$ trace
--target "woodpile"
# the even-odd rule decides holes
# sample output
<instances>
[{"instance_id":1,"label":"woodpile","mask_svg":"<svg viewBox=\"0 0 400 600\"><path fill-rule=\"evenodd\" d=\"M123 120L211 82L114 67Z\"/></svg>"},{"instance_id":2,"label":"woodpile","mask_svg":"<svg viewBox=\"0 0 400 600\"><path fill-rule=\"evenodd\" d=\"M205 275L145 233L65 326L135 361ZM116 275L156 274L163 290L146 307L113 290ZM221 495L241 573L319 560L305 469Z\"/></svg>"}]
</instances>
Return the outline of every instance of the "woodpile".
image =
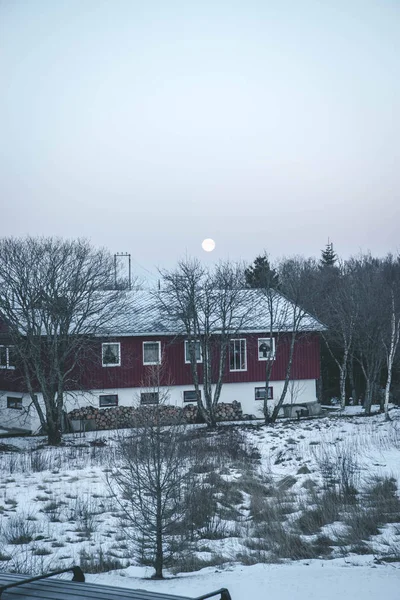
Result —
<instances>
[{"instance_id":1,"label":"woodpile","mask_svg":"<svg viewBox=\"0 0 400 600\"><path fill-rule=\"evenodd\" d=\"M140 426L144 419L157 415L158 419L162 419L162 424L171 424L179 422L190 423L198 423L202 421L196 404L188 404L182 408L170 405L148 406L133 407L131 406L122 406L107 408L103 409L91 406L87 406L73 410L68 413L69 421L84 422L86 430L102 430L118 428L128 428L134 426ZM222 403L218 404L216 412L216 417L218 421L225 421L240 420L247 417L242 414L241 403L234 401L231 403Z\"/></svg>"}]
</instances>

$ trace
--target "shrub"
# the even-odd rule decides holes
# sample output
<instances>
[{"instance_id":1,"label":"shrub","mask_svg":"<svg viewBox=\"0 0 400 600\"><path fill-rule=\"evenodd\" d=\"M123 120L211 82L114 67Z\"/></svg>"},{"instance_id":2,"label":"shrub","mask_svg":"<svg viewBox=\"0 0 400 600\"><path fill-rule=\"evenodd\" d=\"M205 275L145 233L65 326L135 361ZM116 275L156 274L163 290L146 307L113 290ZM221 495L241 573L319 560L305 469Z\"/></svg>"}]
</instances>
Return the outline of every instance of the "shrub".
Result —
<instances>
[{"instance_id":1,"label":"shrub","mask_svg":"<svg viewBox=\"0 0 400 600\"><path fill-rule=\"evenodd\" d=\"M96 516L97 517L99 510L96 502L89 496L78 496L76 499L71 511L71 518L77 522L77 531L88 537L97 530L98 525Z\"/></svg>"},{"instance_id":2,"label":"shrub","mask_svg":"<svg viewBox=\"0 0 400 600\"><path fill-rule=\"evenodd\" d=\"M312 544L305 541L300 536L288 531L280 521L264 523L262 527L258 526L254 532L255 537L246 540L245 544L249 549L264 553L267 552L269 559L275 561L278 559L289 558L293 560L297 560L307 558L315 558L317 554Z\"/></svg>"},{"instance_id":3,"label":"shrub","mask_svg":"<svg viewBox=\"0 0 400 600\"><path fill-rule=\"evenodd\" d=\"M17 545L27 544L33 541L35 535L37 530L35 525L32 521L28 521L24 515L21 514L10 518L6 523L3 529L3 535L8 544Z\"/></svg>"},{"instance_id":4,"label":"shrub","mask_svg":"<svg viewBox=\"0 0 400 600\"><path fill-rule=\"evenodd\" d=\"M304 509L300 517L296 520L296 524L302 534L309 535L317 533L322 526L326 524L326 521L322 507L320 507L313 509Z\"/></svg>"},{"instance_id":5,"label":"shrub","mask_svg":"<svg viewBox=\"0 0 400 600\"><path fill-rule=\"evenodd\" d=\"M317 533L320 528L339 519L343 498L334 490L327 490L320 495L316 494L312 494L310 501L314 508L301 507L302 511L301 516L297 519L296 524L302 534L309 535Z\"/></svg>"},{"instance_id":6,"label":"shrub","mask_svg":"<svg viewBox=\"0 0 400 600\"><path fill-rule=\"evenodd\" d=\"M334 546L334 542L327 536L323 535L319 535L315 541L312 544L314 552L320 557L325 557L329 556L332 552L332 546Z\"/></svg>"},{"instance_id":7,"label":"shrub","mask_svg":"<svg viewBox=\"0 0 400 600\"><path fill-rule=\"evenodd\" d=\"M381 525L381 515L379 511L361 507L360 505L352 507L344 519L344 524L348 527L348 531L342 537L342 543L355 545L370 538L371 536L379 534L379 525Z\"/></svg>"},{"instance_id":8,"label":"shrub","mask_svg":"<svg viewBox=\"0 0 400 600\"><path fill-rule=\"evenodd\" d=\"M314 453L319 468L324 481L324 485L328 489L336 488L346 502L354 502L355 496L357 492L357 486L359 479L360 467L355 454L354 448L342 445L335 445L334 448L322 446L319 450Z\"/></svg>"},{"instance_id":9,"label":"shrub","mask_svg":"<svg viewBox=\"0 0 400 600\"><path fill-rule=\"evenodd\" d=\"M367 505L379 509L382 518L384 522L396 522L400 521L400 500L397 495L397 481L392 477L382 476L380 477L375 477L370 480L365 491L365 497Z\"/></svg>"}]
</instances>

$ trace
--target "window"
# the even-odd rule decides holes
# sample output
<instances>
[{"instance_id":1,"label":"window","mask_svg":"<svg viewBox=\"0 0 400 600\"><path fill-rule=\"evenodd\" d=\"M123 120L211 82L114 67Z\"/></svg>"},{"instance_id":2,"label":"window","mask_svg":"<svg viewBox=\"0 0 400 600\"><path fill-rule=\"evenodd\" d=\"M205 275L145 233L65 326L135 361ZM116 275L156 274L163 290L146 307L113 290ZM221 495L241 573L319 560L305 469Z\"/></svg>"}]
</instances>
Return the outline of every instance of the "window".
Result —
<instances>
[{"instance_id":1,"label":"window","mask_svg":"<svg viewBox=\"0 0 400 600\"><path fill-rule=\"evenodd\" d=\"M99 406L101 407L105 407L118 406L118 395L116 394L111 394L109 395L100 395L99 398Z\"/></svg>"},{"instance_id":2,"label":"window","mask_svg":"<svg viewBox=\"0 0 400 600\"><path fill-rule=\"evenodd\" d=\"M22 398L14 397L7 397L7 408L11 409L15 409L22 410L23 406L22 405Z\"/></svg>"},{"instance_id":3,"label":"window","mask_svg":"<svg viewBox=\"0 0 400 600\"><path fill-rule=\"evenodd\" d=\"M197 402L197 395L195 390L188 390L183 392L184 396L184 402ZM199 391L200 396L201 398L201 391Z\"/></svg>"},{"instance_id":4,"label":"window","mask_svg":"<svg viewBox=\"0 0 400 600\"><path fill-rule=\"evenodd\" d=\"M147 405L158 404L159 402L159 393L157 392L143 392L145 393L141 393L141 404L143 405Z\"/></svg>"},{"instance_id":5,"label":"window","mask_svg":"<svg viewBox=\"0 0 400 600\"><path fill-rule=\"evenodd\" d=\"M255 401L260 400L264 401L265 399L265 387L256 387L255 390ZM271 386L272 387L268 387L268 400L273 399L273 387Z\"/></svg>"},{"instance_id":6,"label":"window","mask_svg":"<svg viewBox=\"0 0 400 600\"><path fill-rule=\"evenodd\" d=\"M143 342L143 365L155 365L160 364L161 360L160 361L161 351L161 342L157 341L158 342Z\"/></svg>"},{"instance_id":7,"label":"window","mask_svg":"<svg viewBox=\"0 0 400 600\"><path fill-rule=\"evenodd\" d=\"M246 339L235 339L230 341L230 371L242 371L247 370L246 351Z\"/></svg>"},{"instance_id":8,"label":"window","mask_svg":"<svg viewBox=\"0 0 400 600\"><path fill-rule=\"evenodd\" d=\"M185 363L189 363L191 362L190 357L190 345L193 348L196 362L201 364L202 360L202 351L200 341L191 341L185 340Z\"/></svg>"},{"instance_id":9,"label":"window","mask_svg":"<svg viewBox=\"0 0 400 600\"><path fill-rule=\"evenodd\" d=\"M261 361L273 360L275 357L275 339L271 337L264 338L258 338L258 360Z\"/></svg>"},{"instance_id":10,"label":"window","mask_svg":"<svg viewBox=\"0 0 400 600\"><path fill-rule=\"evenodd\" d=\"M15 369L15 354L13 346L0 346L0 368L5 369Z\"/></svg>"},{"instance_id":11,"label":"window","mask_svg":"<svg viewBox=\"0 0 400 600\"><path fill-rule=\"evenodd\" d=\"M121 360L120 343L102 343L102 366L106 367L115 366L121 366Z\"/></svg>"}]
</instances>

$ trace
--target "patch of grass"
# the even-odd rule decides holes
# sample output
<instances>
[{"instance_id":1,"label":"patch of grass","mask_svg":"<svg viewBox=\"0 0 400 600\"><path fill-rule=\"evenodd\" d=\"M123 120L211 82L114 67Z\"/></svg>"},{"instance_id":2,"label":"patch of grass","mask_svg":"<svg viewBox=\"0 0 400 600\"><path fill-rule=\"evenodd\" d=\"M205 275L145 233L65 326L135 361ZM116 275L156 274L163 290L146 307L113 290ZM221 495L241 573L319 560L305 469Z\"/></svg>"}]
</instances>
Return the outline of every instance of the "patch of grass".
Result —
<instances>
[{"instance_id":1,"label":"patch of grass","mask_svg":"<svg viewBox=\"0 0 400 600\"><path fill-rule=\"evenodd\" d=\"M380 510L382 520L386 523L396 523L400 521L400 500L397 494L398 490L397 483L393 477L383 476L378 476L372 478L368 483L364 493L367 505Z\"/></svg>"},{"instance_id":2,"label":"patch of grass","mask_svg":"<svg viewBox=\"0 0 400 600\"><path fill-rule=\"evenodd\" d=\"M379 528L382 524L381 513L377 510L373 510L356 505L350 509L344 518L344 522L347 527L347 532L341 536L341 540L342 544L355 546L361 542L367 540L372 536L377 535L381 532Z\"/></svg>"},{"instance_id":3,"label":"patch of grass","mask_svg":"<svg viewBox=\"0 0 400 600\"><path fill-rule=\"evenodd\" d=\"M314 552L321 558L331 556L335 542L327 536L323 535L319 535L315 541L312 544Z\"/></svg>"},{"instance_id":4,"label":"patch of grass","mask_svg":"<svg viewBox=\"0 0 400 600\"><path fill-rule=\"evenodd\" d=\"M312 544L303 540L300 535L295 534L287 530L281 522L275 521L276 522L265 523L261 529L259 526L255 532L255 537L247 539L245 543L246 547L259 552L268 553L268 558L274 561L281 559L288 558L294 560L313 558L319 556Z\"/></svg>"},{"instance_id":5,"label":"patch of grass","mask_svg":"<svg viewBox=\"0 0 400 600\"><path fill-rule=\"evenodd\" d=\"M251 472L245 472L242 476L236 483L237 487L242 491L247 494L251 495L255 494L259 494L263 496L272 496L274 492L274 488L272 482L269 478L265 478L261 479L257 477Z\"/></svg>"},{"instance_id":6,"label":"patch of grass","mask_svg":"<svg viewBox=\"0 0 400 600\"><path fill-rule=\"evenodd\" d=\"M277 483L277 487L280 492L284 492L290 489L297 481L296 477L290 476L286 476L281 480Z\"/></svg>"},{"instance_id":7,"label":"patch of grass","mask_svg":"<svg viewBox=\"0 0 400 600\"><path fill-rule=\"evenodd\" d=\"M12 498L8 498L4 500L4 502L7 506L16 507L18 505L18 501L16 499Z\"/></svg>"},{"instance_id":8,"label":"patch of grass","mask_svg":"<svg viewBox=\"0 0 400 600\"><path fill-rule=\"evenodd\" d=\"M319 531L322 526L326 524L326 520L322 507L311 509L303 509L301 516L296 520L296 525L299 530L302 534L309 535L315 534Z\"/></svg>"},{"instance_id":9,"label":"patch of grass","mask_svg":"<svg viewBox=\"0 0 400 600\"><path fill-rule=\"evenodd\" d=\"M372 550L371 546L366 543L361 541L350 546L349 548L349 552L354 554L361 555L367 555L372 554Z\"/></svg>"},{"instance_id":10,"label":"patch of grass","mask_svg":"<svg viewBox=\"0 0 400 600\"><path fill-rule=\"evenodd\" d=\"M311 473L311 472L307 465L303 465L298 469L297 473L298 475L303 474L307 474Z\"/></svg>"},{"instance_id":11,"label":"patch of grass","mask_svg":"<svg viewBox=\"0 0 400 600\"><path fill-rule=\"evenodd\" d=\"M31 522L26 520L25 515L17 515L19 516L12 517L8 520L3 528L3 535L8 544L15 545L19 545L28 544L33 541L36 533L36 526Z\"/></svg>"},{"instance_id":12,"label":"patch of grass","mask_svg":"<svg viewBox=\"0 0 400 600\"><path fill-rule=\"evenodd\" d=\"M182 554L175 559L171 568L172 574L191 572L200 570L206 567L217 566L221 566L229 561L229 559L221 554L213 553L209 560L200 558L193 553L188 553L184 555Z\"/></svg>"},{"instance_id":13,"label":"patch of grass","mask_svg":"<svg viewBox=\"0 0 400 600\"><path fill-rule=\"evenodd\" d=\"M90 554L83 550L80 553L80 568L86 573L100 573L123 568L126 566L117 558L103 551L102 547L99 547L98 552L94 551Z\"/></svg>"},{"instance_id":14,"label":"patch of grass","mask_svg":"<svg viewBox=\"0 0 400 600\"><path fill-rule=\"evenodd\" d=\"M45 547L38 547L40 548L35 548L32 552L33 555L38 556L48 556L52 554L52 551Z\"/></svg>"}]
</instances>

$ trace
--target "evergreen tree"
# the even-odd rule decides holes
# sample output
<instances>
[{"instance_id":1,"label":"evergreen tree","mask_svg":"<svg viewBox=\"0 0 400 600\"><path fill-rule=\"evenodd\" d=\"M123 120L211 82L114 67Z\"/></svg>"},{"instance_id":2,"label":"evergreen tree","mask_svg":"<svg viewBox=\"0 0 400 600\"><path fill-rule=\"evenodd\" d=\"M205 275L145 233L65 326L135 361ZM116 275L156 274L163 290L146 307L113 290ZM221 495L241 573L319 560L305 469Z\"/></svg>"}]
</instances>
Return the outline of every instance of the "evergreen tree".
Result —
<instances>
[{"instance_id":1,"label":"evergreen tree","mask_svg":"<svg viewBox=\"0 0 400 600\"><path fill-rule=\"evenodd\" d=\"M271 267L267 254L265 253L257 257L252 265L245 269L245 278L247 287L254 288L278 288L279 282L278 276L276 270Z\"/></svg>"},{"instance_id":2,"label":"evergreen tree","mask_svg":"<svg viewBox=\"0 0 400 600\"><path fill-rule=\"evenodd\" d=\"M333 243L331 243L327 242L325 250L321 250L321 255L320 264L321 268L326 267L332 267L336 266L337 258L337 256L333 249Z\"/></svg>"}]
</instances>

